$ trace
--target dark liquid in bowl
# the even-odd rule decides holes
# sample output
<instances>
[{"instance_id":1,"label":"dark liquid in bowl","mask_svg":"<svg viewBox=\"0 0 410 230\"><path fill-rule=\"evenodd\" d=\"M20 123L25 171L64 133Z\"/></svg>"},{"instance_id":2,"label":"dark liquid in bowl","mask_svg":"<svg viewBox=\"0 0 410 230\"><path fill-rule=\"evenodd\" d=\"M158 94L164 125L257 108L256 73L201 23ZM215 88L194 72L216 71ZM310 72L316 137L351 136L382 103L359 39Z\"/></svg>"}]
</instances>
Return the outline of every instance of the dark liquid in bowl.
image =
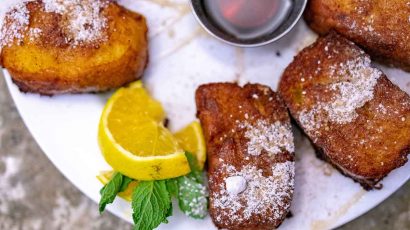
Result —
<instances>
[{"instance_id":1,"label":"dark liquid in bowl","mask_svg":"<svg viewBox=\"0 0 410 230\"><path fill-rule=\"evenodd\" d=\"M279 27L288 16L292 6L292 0L204 0L204 3L207 13L211 18L221 29L234 36L241 39L249 39L258 37L270 33Z\"/></svg>"}]
</instances>

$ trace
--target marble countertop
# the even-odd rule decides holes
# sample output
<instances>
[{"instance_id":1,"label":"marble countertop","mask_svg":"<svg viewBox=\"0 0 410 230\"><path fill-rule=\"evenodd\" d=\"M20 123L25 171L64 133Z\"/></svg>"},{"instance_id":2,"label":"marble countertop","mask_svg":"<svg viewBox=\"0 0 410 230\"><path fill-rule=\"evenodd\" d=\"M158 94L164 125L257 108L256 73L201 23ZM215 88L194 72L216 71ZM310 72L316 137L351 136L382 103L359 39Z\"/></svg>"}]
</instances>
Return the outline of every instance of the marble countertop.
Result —
<instances>
[{"instance_id":1,"label":"marble countertop","mask_svg":"<svg viewBox=\"0 0 410 230\"><path fill-rule=\"evenodd\" d=\"M52 164L42 152L23 123L8 92L4 79L0 73L0 230L8 230L77 229L94 229L98 230L111 229L132 229L131 225L109 213L99 216L97 205L79 191L67 180L61 174ZM399 230L410 229L410 181L397 192L373 210L340 228L342 230L348 229L375 230L395 229Z\"/></svg>"}]
</instances>

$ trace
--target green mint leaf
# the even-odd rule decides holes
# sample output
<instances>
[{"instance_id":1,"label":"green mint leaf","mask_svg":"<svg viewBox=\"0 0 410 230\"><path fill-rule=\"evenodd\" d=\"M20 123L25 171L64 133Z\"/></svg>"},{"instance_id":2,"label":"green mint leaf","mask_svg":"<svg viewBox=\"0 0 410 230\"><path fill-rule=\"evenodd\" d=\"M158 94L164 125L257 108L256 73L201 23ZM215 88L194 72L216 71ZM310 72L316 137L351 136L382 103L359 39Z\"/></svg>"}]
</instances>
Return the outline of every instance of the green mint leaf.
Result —
<instances>
[{"instance_id":1,"label":"green mint leaf","mask_svg":"<svg viewBox=\"0 0 410 230\"><path fill-rule=\"evenodd\" d=\"M197 180L196 176L192 175L193 173L189 174L189 175L178 178L179 191L178 200L179 206L182 211L187 215L194 218L198 219L202 219L207 216L208 208L208 200L207 198L208 194L207 189L202 183Z\"/></svg>"},{"instance_id":2,"label":"green mint leaf","mask_svg":"<svg viewBox=\"0 0 410 230\"><path fill-rule=\"evenodd\" d=\"M171 201L170 205L170 209L169 207L167 214L166 213L166 217L162 223L163 223L167 224L168 222L167 218L173 215L173 206Z\"/></svg>"},{"instance_id":3,"label":"green mint leaf","mask_svg":"<svg viewBox=\"0 0 410 230\"><path fill-rule=\"evenodd\" d=\"M192 177L197 183L203 184L204 182L203 172L199 171L192 171L188 176Z\"/></svg>"},{"instance_id":4,"label":"green mint leaf","mask_svg":"<svg viewBox=\"0 0 410 230\"><path fill-rule=\"evenodd\" d=\"M106 205L111 203L114 201L117 194L120 190L123 182L123 175L119 173L115 173L111 180L103 187L100 191L101 196L99 204L99 209L100 215L105 209Z\"/></svg>"},{"instance_id":5,"label":"green mint leaf","mask_svg":"<svg viewBox=\"0 0 410 230\"><path fill-rule=\"evenodd\" d=\"M169 193L167 189L166 183L163 179L162 181L142 181L135 189L133 193L132 200L133 218L135 226L134 227L135 230L150 230L154 229L164 222L169 214L171 206L171 198Z\"/></svg>"},{"instance_id":6,"label":"green mint leaf","mask_svg":"<svg viewBox=\"0 0 410 230\"><path fill-rule=\"evenodd\" d=\"M202 184L204 182L203 178L203 174L198 165L197 159L196 156L189 152L186 152L185 154L188 160L191 169L191 173L187 176L193 177L197 182Z\"/></svg>"},{"instance_id":7,"label":"green mint leaf","mask_svg":"<svg viewBox=\"0 0 410 230\"><path fill-rule=\"evenodd\" d=\"M123 174L123 179L122 184L120 190L120 192L122 192L126 190L128 186L128 185L134 180L130 178L124 175Z\"/></svg>"},{"instance_id":8,"label":"green mint leaf","mask_svg":"<svg viewBox=\"0 0 410 230\"><path fill-rule=\"evenodd\" d=\"M174 179L168 179L166 182L167 189L171 196L172 197L177 197L178 195L178 184L177 179L173 178Z\"/></svg>"},{"instance_id":9,"label":"green mint leaf","mask_svg":"<svg viewBox=\"0 0 410 230\"><path fill-rule=\"evenodd\" d=\"M185 154L187 158L189 165L191 169L191 171L200 171L196 156L195 155L191 153L186 151Z\"/></svg>"}]
</instances>

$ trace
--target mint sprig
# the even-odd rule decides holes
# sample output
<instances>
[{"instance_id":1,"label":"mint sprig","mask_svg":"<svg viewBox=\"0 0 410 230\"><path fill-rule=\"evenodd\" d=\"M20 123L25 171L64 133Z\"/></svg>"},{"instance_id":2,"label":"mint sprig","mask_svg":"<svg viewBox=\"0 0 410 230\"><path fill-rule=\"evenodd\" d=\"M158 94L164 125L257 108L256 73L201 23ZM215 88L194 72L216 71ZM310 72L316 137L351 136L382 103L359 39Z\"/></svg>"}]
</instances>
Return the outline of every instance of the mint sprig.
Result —
<instances>
[{"instance_id":1,"label":"mint sprig","mask_svg":"<svg viewBox=\"0 0 410 230\"><path fill-rule=\"evenodd\" d=\"M132 198L133 219L135 224L134 229L137 230L151 230L159 226L162 222L166 222L166 218L168 217L171 207L171 198L169 193L167 189L166 182L162 180L163 181L146 181L140 182L138 186L134 190Z\"/></svg>"},{"instance_id":2,"label":"mint sprig","mask_svg":"<svg viewBox=\"0 0 410 230\"><path fill-rule=\"evenodd\" d=\"M119 173L115 173L110 181L100 190L101 198L99 204L99 213L103 213L107 204L113 203L114 200L118 193L124 191L132 180L132 179Z\"/></svg>"},{"instance_id":3,"label":"mint sprig","mask_svg":"<svg viewBox=\"0 0 410 230\"><path fill-rule=\"evenodd\" d=\"M203 173L200 169L195 156L187 151L186 155L192 171L187 175L172 179L155 181L143 181L139 182L137 187L133 190L132 200L133 218L135 225L134 230L151 230L157 227L162 223L168 223L167 217L172 216L173 209L170 197L176 197L180 208L186 215L198 219L203 219L207 214L208 205L207 190L203 184L204 180ZM119 192L124 191L133 180L119 173L115 173L112 179L101 190L100 213L104 211L106 205L113 202L116 196Z\"/></svg>"}]
</instances>

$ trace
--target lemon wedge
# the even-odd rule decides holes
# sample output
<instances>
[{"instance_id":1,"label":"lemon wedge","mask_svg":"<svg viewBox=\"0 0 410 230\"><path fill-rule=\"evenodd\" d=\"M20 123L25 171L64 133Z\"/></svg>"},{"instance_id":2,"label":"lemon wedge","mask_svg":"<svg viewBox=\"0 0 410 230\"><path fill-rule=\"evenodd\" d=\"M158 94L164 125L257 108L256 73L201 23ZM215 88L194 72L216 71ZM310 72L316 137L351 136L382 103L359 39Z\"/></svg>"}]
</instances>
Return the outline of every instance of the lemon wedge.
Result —
<instances>
[{"instance_id":1,"label":"lemon wedge","mask_svg":"<svg viewBox=\"0 0 410 230\"><path fill-rule=\"evenodd\" d=\"M206 152L205 141L203 135L201 126L199 122L195 121L184 128L174 134L180 144L185 150L190 152L196 156L200 168L203 169L206 158ZM132 181L128 186L126 190L117 194L122 198L128 201L132 201L132 193L135 188L139 183L136 181ZM97 177L100 182L105 185L110 181L115 172L116 171L102 171Z\"/></svg>"},{"instance_id":2,"label":"lemon wedge","mask_svg":"<svg viewBox=\"0 0 410 230\"><path fill-rule=\"evenodd\" d=\"M200 169L203 169L205 161L206 161L206 147L204 138L202 128L199 122L198 121L194 121L187 126L181 130L174 134L182 148L187 151L190 152L196 156Z\"/></svg>"},{"instance_id":3,"label":"lemon wedge","mask_svg":"<svg viewBox=\"0 0 410 230\"><path fill-rule=\"evenodd\" d=\"M184 152L177 140L162 124L165 116L164 110L159 102L150 97L143 87L141 82L132 83L129 87L119 89L108 101L103 111L99 125L98 137L101 150L104 157L108 164L116 171L136 180L159 180L178 177L190 173L190 167Z\"/></svg>"}]
</instances>

